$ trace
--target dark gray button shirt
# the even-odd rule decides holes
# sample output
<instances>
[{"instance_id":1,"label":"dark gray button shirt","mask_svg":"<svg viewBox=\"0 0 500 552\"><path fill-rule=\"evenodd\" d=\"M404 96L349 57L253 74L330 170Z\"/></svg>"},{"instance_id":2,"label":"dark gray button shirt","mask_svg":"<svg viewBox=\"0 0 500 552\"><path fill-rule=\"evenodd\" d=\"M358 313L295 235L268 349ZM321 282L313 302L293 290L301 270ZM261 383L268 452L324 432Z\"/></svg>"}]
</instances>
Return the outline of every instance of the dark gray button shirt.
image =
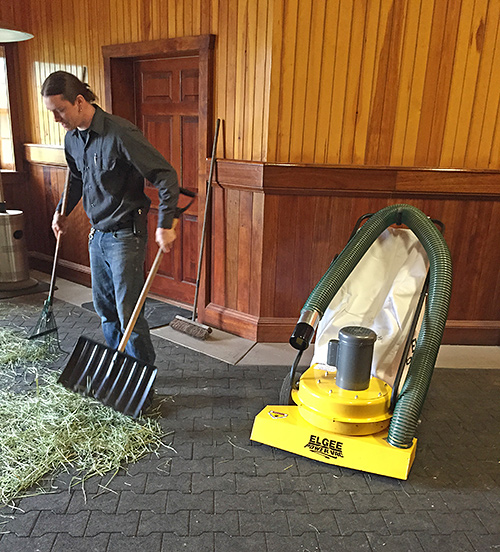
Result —
<instances>
[{"instance_id":1,"label":"dark gray button shirt","mask_svg":"<svg viewBox=\"0 0 500 552\"><path fill-rule=\"evenodd\" d=\"M82 133L77 129L67 132L65 139L65 153L70 172L70 186L66 214L69 214L83 196L83 205L93 227L102 231L108 231L124 225L131 224L134 214L141 210L144 214L148 211L151 201L144 192L144 177L158 189L159 197L158 228L171 228L178 200L179 190L176 172L160 153L147 141L140 130L130 122L117 116L107 113L94 104L96 110L88 131Z\"/></svg>"}]
</instances>

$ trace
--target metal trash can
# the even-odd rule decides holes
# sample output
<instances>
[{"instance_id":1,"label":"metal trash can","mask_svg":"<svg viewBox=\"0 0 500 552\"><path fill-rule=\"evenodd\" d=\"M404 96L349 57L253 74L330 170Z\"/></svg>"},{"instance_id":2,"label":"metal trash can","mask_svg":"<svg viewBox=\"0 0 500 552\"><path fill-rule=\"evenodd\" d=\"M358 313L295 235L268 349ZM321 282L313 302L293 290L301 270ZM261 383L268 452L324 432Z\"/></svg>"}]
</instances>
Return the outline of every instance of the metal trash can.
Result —
<instances>
[{"instance_id":1,"label":"metal trash can","mask_svg":"<svg viewBox=\"0 0 500 552\"><path fill-rule=\"evenodd\" d=\"M28 288L37 284L37 281L29 277L29 267L25 236L24 227L24 217L22 211L14 210L7 210L4 212L0 212L0 290L4 291Z\"/></svg>"}]
</instances>

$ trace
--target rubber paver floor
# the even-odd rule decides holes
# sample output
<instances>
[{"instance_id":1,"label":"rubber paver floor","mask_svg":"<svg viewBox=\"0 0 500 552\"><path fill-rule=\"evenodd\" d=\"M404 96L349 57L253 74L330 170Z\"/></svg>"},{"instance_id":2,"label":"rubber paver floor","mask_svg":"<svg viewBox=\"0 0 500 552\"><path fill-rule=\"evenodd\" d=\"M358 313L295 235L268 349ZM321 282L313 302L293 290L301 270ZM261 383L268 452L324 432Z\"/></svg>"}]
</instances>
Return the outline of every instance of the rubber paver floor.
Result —
<instances>
[{"instance_id":1,"label":"rubber paver floor","mask_svg":"<svg viewBox=\"0 0 500 552\"><path fill-rule=\"evenodd\" d=\"M156 384L157 399L162 399L162 423L169 446L130 466L114 477L93 477L82 486L70 487L71 474L58 476L59 492L28 496L0 509L0 552L211 552L397 551L483 551L500 549L500 370L436 369L419 423L417 455L408 480L402 481L324 464L249 441L254 416L267 404L275 404L288 366L233 366L153 336L159 372ZM54 307L62 348L70 352L80 335L103 341L96 314L57 300ZM29 328L37 305L41 308L40 296L25 296L7 300L13 307L0 323Z\"/></svg>"}]
</instances>

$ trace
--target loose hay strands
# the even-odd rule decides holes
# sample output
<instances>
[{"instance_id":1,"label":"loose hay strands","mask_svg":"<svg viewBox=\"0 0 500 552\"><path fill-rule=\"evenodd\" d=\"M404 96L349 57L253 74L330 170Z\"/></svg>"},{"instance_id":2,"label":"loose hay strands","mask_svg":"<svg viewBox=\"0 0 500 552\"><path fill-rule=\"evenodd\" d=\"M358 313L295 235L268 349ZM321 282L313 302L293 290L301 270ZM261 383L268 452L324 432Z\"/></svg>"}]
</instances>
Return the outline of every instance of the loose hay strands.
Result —
<instances>
[{"instance_id":1,"label":"loose hay strands","mask_svg":"<svg viewBox=\"0 0 500 552\"><path fill-rule=\"evenodd\" d=\"M76 482L82 482L91 477L117 471L126 464L135 462L147 454L155 452L162 446L163 431L157 421L149 418L133 420L93 399L76 394L57 383L57 374L51 364L61 353L51 339L29 340L20 331L0 326L0 506L5 505L27 492L46 492L42 489L31 489L48 477L63 471L69 472ZM0 304L0 316L13 312Z\"/></svg>"},{"instance_id":2,"label":"loose hay strands","mask_svg":"<svg viewBox=\"0 0 500 552\"><path fill-rule=\"evenodd\" d=\"M35 363L41 361L51 360L56 356L53 348L49 340L39 340L29 341L18 332L8 328L0 328L0 365L4 365L11 366L28 363Z\"/></svg>"},{"instance_id":3,"label":"loose hay strands","mask_svg":"<svg viewBox=\"0 0 500 552\"><path fill-rule=\"evenodd\" d=\"M22 380L26 382L32 382L50 370L47 365L49 361L55 360L60 354L60 350L54 346L54 341L50 336L46 339L34 340L30 341L21 333L10 328L0 327L0 388L4 389L10 389Z\"/></svg>"},{"instance_id":4,"label":"loose hay strands","mask_svg":"<svg viewBox=\"0 0 500 552\"><path fill-rule=\"evenodd\" d=\"M156 451L162 444L162 431L157 421L151 419L133 420L91 399L71 392L56 383L55 377L50 376L47 384L24 394L0 391L0 504L6 504L34 485L44 477L61 469L71 470L82 480L95 475L103 475L111 470L118 470L125 463L135 462L147 454Z\"/></svg>"}]
</instances>

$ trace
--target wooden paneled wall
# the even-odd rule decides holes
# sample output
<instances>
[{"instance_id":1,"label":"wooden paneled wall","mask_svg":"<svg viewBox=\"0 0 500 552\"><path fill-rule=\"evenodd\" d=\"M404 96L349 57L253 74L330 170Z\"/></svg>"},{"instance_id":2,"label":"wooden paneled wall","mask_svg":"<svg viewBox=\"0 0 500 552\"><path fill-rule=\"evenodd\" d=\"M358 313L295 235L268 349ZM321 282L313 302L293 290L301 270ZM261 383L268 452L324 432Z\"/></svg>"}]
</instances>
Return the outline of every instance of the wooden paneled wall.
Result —
<instances>
[{"instance_id":1,"label":"wooden paneled wall","mask_svg":"<svg viewBox=\"0 0 500 552\"><path fill-rule=\"evenodd\" d=\"M50 273L56 242L51 227L52 217L63 191L67 172L64 166L49 164L42 164L38 162L29 164L30 189L28 194L22 199L22 207L25 212L25 223L28 247L31 259L30 263L32 267ZM87 246L90 224L80 202L71 215L67 230L62 241L58 265L58 275L85 285L90 285L90 266Z\"/></svg>"},{"instance_id":2,"label":"wooden paneled wall","mask_svg":"<svg viewBox=\"0 0 500 552\"><path fill-rule=\"evenodd\" d=\"M105 96L102 46L106 45L209 34L217 35L214 85L215 89L214 116L224 120L223 135L220 142L220 154L230 158L264 160L267 144L268 99L270 78L272 0L81 0L74 2L59 0L19 0L24 6L25 23L36 37L27 43L19 45L24 66L27 70L25 85L30 94L27 116L30 120L28 142L46 144L62 144L64 132L51 119L41 103L39 91L41 83L51 71L65 69L81 77L83 70L87 68L87 79L103 106Z\"/></svg>"},{"instance_id":3,"label":"wooden paneled wall","mask_svg":"<svg viewBox=\"0 0 500 552\"><path fill-rule=\"evenodd\" d=\"M268 153L267 162L320 163L350 165L476 168L500 168L499 102L500 98L500 6L499 0L325 0L275 0Z\"/></svg>"},{"instance_id":4,"label":"wooden paneled wall","mask_svg":"<svg viewBox=\"0 0 500 552\"><path fill-rule=\"evenodd\" d=\"M105 96L102 46L208 33L216 36L213 116L223 120L218 156L218 186L214 192L211 262L199 315L202 321L262 341L286 339L306 298L334 254L342 247L358 215L395 202L409 202L445 222L455 267L455 285L447 333L449 342L498 344L500 340L498 267L500 138L500 0L181 0L44 0L1 0L0 14L35 34L34 40L19 44L20 84L26 94L26 143L60 145L63 137L41 106L38 87L49 72L62 67L80 74L86 68L89 82L103 102ZM62 188L62 168L31 162L30 169L28 215L39 258L46 263L52 250L48 216ZM83 214L74 235L67 240L63 260L76 279L88 278Z\"/></svg>"},{"instance_id":5,"label":"wooden paneled wall","mask_svg":"<svg viewBox=\"0 0 500 552\"><path fill-rule=\"evenodd\" d=\"M102 45L204 34L216 34L214 115L225 122L218 156L230 159L288 163L321 163L351 165L500 169L500 72L494 68L500 67L500 0L228 0L83 0L73 3L60 0L2 0L3 12L17 20L21 19L36 38L20 46L27 71L25 85L30 92L28 142L60 144L63 136L40 106L39 87L47 73L62 66L80 75L84 67L88 68L88 80L103 103L104 89Z\"/></svg>"},{"instance_id":6,"label":"wooden paneled wall","mask_svg":"<svg viewBox=\"0 0 500 552\"><path fill-rule=\"evenodd\" d=\"M0 3L0 20L16 29L24 31L30 31L27 27L26 13L24 11L17 0L3 0Z\"/></svg>"},{"instance_id":7,"label":"wooden paneled wall","mask_svg":"<svg viewBox=\"0 0 500 552\"><path fill-rule=\"evenodd\" d=\"M287 341L306 299L329 265L332 258L344 247L357 219L362 215L395 203L410 203L445 224L445 237L452 255L454 276L452 297L444 343L500 345L500 282L498 237L500 233L500 172L421 170L398 168L346 168L326 166L269 164L219 160L217 164L208 247L209 270L202 291L203 300L200 306L200 319L209 324L247 338L264 342ZM33 185L27 197L19 198L25 211L35 215L27 218L28 245L38 244L33 260L38 268L49 270L55 242L50 229L51 216L64 186L65 170L59 165L31 164L31 181ZM70 228L63 242L60 274L83 284L89 284L87 244L88 221L80 206L72 215Z\"/></svg>"},{"instance_id":8,"label":"wooden paneled wall","mask_svg":"<svg viewBox=\"0 0 500 552\"><path fill-rule=\"evenodd\" d=\"M416 206L429 216L445 223L445 237L452 255L454 276L452 296L445 339L446 343L500 345L500 282L498 237L500 233L500 172L490 172L360 168L302 165L278 165L229 161L219 161L217 166L218 186L214 191L211 273L211 285L204 314L208 323L258 341L283 341L288 339L305 301L335 256L345 245L357 219L364 214L375 212L390 204L407 203Z\"/></svg>"}]
</instances>

